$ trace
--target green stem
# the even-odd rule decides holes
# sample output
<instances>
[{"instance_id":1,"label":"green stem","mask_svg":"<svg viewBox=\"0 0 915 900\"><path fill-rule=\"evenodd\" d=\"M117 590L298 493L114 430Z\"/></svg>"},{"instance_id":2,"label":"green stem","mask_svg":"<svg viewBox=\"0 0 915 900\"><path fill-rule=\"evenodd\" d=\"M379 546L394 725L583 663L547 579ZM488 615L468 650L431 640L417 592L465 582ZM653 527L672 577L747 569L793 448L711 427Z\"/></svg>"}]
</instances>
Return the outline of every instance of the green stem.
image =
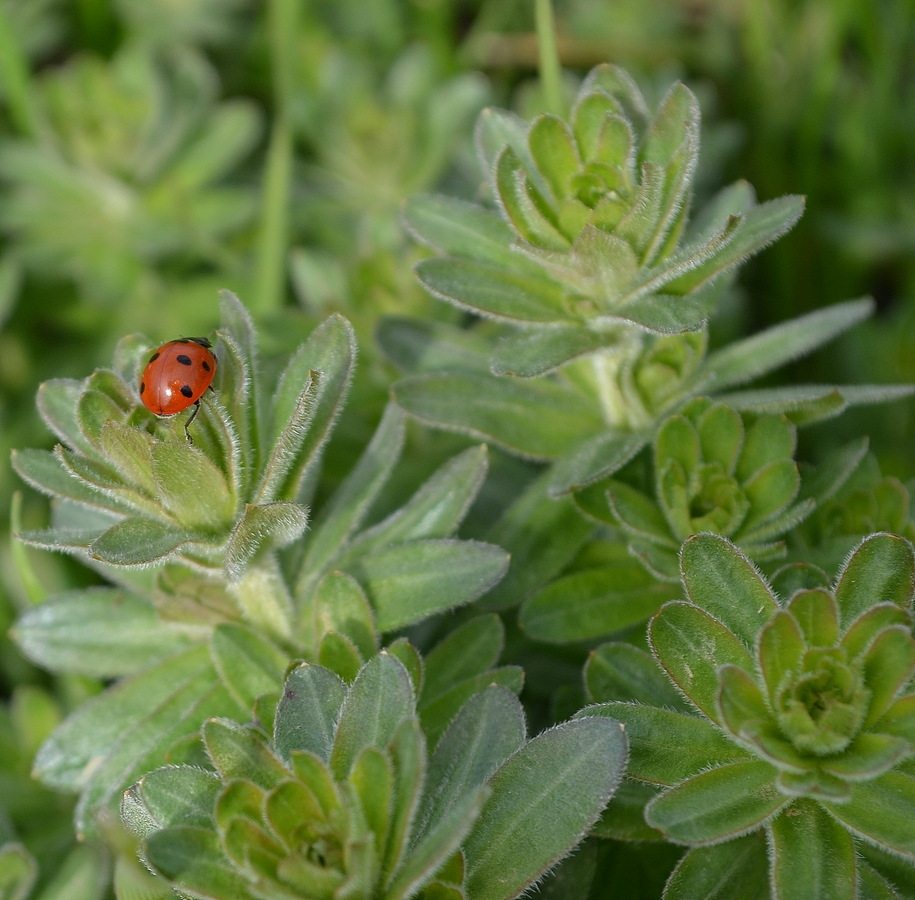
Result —
<instances>
[{"instance_id":1,"label":"green stem","mask_svg":"<svg viewBox=\"0 0 915 900\"><path fill-rule=\"evenodd\" d=\"M229 587L230 592L247 620L257 628L282 641L288 641L292 633L292 603L282 575L276 562L272 559L268 562L250 567L238 582Z\"/></svg>"},{"instance_id":2,"label":"green stem","mask_svg":"<svg viewBox=\"0 0 915 900\"><path fill-rule=\"evenodd\" d=\"M539 58L539 72L546 110L559 116L563 114L561 73L552 8L550 0L536 0L535 11Z\"/></svg>"},{"instance_id":3,"label":"green stem","mask_svg":"<svg viewBox=\"0 0 915 900\"><path fill-rule=\"evenodd\" d=\"M0 82L3 86L7 105L12 122L21 134L30 137L35 135L37 124L37 117L33 101L31 79L27 60L3 5L0 3Z\"/></svg>"},{"instance_id":4,"label":"green stem","mask_svg":"<svg viewBox=\"0 0 915 900\"><path fill-rule=\"evenodd\" d=\"M268 30L273 71L275 118L272 128L265 167L260 232L257 254L254 295L249 305L254 313L279 309L283 303L289 240L288 227L288 211L294 143L291 121L291 98L293 91L297 28L297 3L292 0L271 0L268 10Z\"/></svg>"}]
</instances>

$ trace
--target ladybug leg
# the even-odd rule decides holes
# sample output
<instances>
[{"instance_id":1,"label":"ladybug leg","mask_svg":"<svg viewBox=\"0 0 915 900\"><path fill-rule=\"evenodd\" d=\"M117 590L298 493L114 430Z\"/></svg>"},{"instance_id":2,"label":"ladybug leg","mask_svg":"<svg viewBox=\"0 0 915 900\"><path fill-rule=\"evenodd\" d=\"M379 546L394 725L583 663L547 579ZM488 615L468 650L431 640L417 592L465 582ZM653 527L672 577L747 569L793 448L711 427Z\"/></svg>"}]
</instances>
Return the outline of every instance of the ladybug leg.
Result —
<instances>
[{"instance_id":1,"label":"ladybug leg","mask_svg":"<svg viewBox=\"0 0 915 900\"><path fill-rule=\"evenodd\" d=\"M198 413L200 408L200 402L198 399L194 404L194 408L192 413L184 424L184 428L187 442L193 446L194 442L188 430L190 425L194 420Z\"/></svg>"}]
</instances>

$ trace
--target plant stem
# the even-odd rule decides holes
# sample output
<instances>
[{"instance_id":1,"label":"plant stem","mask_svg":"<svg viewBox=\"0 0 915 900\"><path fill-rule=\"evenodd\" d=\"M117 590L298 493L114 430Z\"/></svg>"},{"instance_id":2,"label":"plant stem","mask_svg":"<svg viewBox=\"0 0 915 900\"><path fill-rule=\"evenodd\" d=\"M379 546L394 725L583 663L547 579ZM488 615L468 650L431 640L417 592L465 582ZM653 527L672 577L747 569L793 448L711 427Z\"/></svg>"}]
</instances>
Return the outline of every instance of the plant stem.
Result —
<instances>
[{"instance_id":1,"label":"plant stem","mask_svg":"<svg viewBox=\"0 0 915 900\"><path fill-rule=\"evenodd\" d=\"M553 14L550 0L536 0L535 12L539 57L539 71L544 101L547 111L557 115L562 115L563 111L561 72L557 46Z\"/></svg>"},{"instance_id":2,"label":"plant stem","mask_svg":"<svg viewBox=\"0 0 915 900\"><path fill-rule=\"evenodd\" d=\"M288 210L293 152L293 135L290 113L297 30L297 4L288 0L272 0L268 8L268 29L273 70L275 118L271 132L264 175L260 233L257 253L254 292L249 305L255 313L276 310L283 305L288 245Z\"/></svg>"}]
</instances>

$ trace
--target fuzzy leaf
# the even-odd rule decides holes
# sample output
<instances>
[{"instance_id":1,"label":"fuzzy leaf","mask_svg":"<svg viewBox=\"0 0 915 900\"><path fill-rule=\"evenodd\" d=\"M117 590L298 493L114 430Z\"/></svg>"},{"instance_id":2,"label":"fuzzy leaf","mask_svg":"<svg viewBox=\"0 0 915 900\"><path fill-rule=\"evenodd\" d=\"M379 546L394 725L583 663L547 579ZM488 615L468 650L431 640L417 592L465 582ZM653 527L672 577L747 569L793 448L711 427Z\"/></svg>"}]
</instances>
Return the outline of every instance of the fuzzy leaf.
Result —
<instances>
[{"instance_id":1,"label":"fuzzy leaf","mask_svg":"<svg viewBox=\"0 0 915 900\"><path fill-rule=\"evenodd\" d=\"M911 609L913 593L915 593L915 553L908 542L897 536L886 534L878 534L866 538L856 549L847 561L840 574L835 589L835 596L839 607L840 619L845 627L870 607L880 602L892 602L905 609Z\"/></svg>"},{"instance_id":2,"label":"fuzzy leaf","mask_svg":"<svg viewBox=\"0 0 915 900\"><path fill-rule=\"evenodd\" d=\"M774 704L777 693L787 672L797 671L803 657L805 647L803 635L794 617L783 611L778 611L760 633L758 651L759 667L765 681L770 703Z\"/></svg>"},{"instance_id":3,"label":"fuzzy leaf","mask_svg":"<svg viewBox=\"0 0 915 900\"><path fill-rule=\"evenodd\" d=\"M567 318L563 303L563 292L558 285L539 275L515 272L480 262L442 258L422 260L414 268L419 282L434 296L482 316L512 323L560 323Z\"/></svg>"},{"instance_id":4,"label":"fuzzy leaf","mask_svg":"<svg viewBox=\"0 0 915 900\"><path fill-rule=\"evenodd\" d=\"M315 620L314 631L319 638L330 632L336 632L347 637L363 659L369 659L377 650L378 640L372 610L360 585L350 576L342 572L334 571L325 576L317 587L313 608L313 615Z\"/></svg>"},{"instance_id":5,"label":"fuzzy leaf","mask_svg":"<svg viewBox=\"0 0 915 900\"><path fill-rule=\"evenodd\" d=\"M403 208L403 221L410 233L420 242L441 253L455 257L476 260L510 269L522 269L527 267L523 256L510 248L516 234L500 216L478 205L454 198L440 195L421 195L407 199Z\"/></svg>"},{"instance_id":6,"label":"fuzzy leaf","mask_svg":"<svg viewBox=\"0 0 915 900\"><path fill-rule=\"evenodd\" d=\"M288 545L299 538L304 532L308 523L308 510L296 503L278 502L261 505L246 504L244 513L231 532L225 553L225 569L228 580L234 582L242 578L250 563L259 552Z\"/></svg>"},{"instance_id":7,"label":"fuzzy leaf","mask_svg":"<svg viewBox=\"0 0 915 900\"><path fill-rule=\"evenodd\" d=\"M881 632L872 643L863 657L864 681L871 694L867 715L861 727L866 729L873 725L890 706L895 696L899 693L915 671L915 641L908 626L893 626Z\"/></svg>"},{"instance_id":8,"label":"fuzzy leaf","mask_svg":"<svg viewBox=\"0 0 915 900\"><path fill-rule=\"evenodd\" d=\"M518 498L508 506L486 536L487 540L504 548L510 555L509 569L502 581L485 595L481 602L488 609L502 609L517 604L561 572L575 556L593 532L593 525L579 513L570 498L552 499L547 493L550 476L547 472L532 482Z\"/></svg>"},{"instance_id":9,"label":"fuzzy leaf","mask_svg":"<svg viewBox=\"0 0 915 900\"><path fill-rule=\"evenodd\" d=\"M425 657L424 680L420 703L420 707L444 693L460 682L489 671L497 662L504 646L504 628L498 616L491 614L478 616L449 632Z\"/></svg>"},{"instance_id":10,"label":"fuzzy leaf","mask_svg":"<svg viewBox=\"0 0 915 900\"><path fill-rule=\"evenodd\" d=\"M85 382L71 379L52 379L41 384L37 392L36 403L43 420L52 433L65 445L74 450L78 450L91 457L95 456L95 450L82 434L77 417L77 406L80 396L85 388Z\"/></svg>"},{"instance_id":11,"label":"fuzzy leaf","mask_svg":"<svg viewBox=\"0 0 915 900\"><path fill-rule=\"evenodd\" d=\"M225 684L243 709L252 709L257 699L263 694L279 691L288 662L288 656L260 633L246 626L233 623L221 623L214 629L210 644L211 654L217 671Z\"/></svg>"},{"instance_id":12,"label":"fuzzy leaf","mask_svg":"<svg viewBox=\"0 0 915 900\"><path fill-rule=\"evenodd\" d=\"M649 439L649 434L612 431L605 432L583 440L553 466L549 490L551 496L558 496L586 486L611 475L621 468L643 448Z\"/></svg>"},{"instance_id":13,"label":"fuzzy leaf","mask_svg":"<svg viewBox=\"0 0 915 900\"><path fill-rule=\"evenodd\" d=\"M664 892L664 900L690 900L701 897L705 900L770 900L767 852L762 830L718 845L695 847L685 854L671 875Z\"/></svg>"},{"instance_id":14,"label":"fuzzy leaf","mask_svg":"<svg viewBox=\"0 0 915 900\"><path fill-rule=\"evenodd\" d=\"M599 316L594 323L595 327L605 327L617 324L634 326L651 334L668 335L699 331L707 319L707 312L703 306L690 298L663 294L649 294L640 296L618 307L610 314Z\"/></svg>"},{"instance_id":15,"label":"fuzzy leaf","mask_svg":"<svg viewBox=\"0 0 915 900\"><path fill-rule=\"evenodd\" d=\"M0 848L0 896L5 900L25 900L29 895L38 875L38 866L36 860L21 844L9 842L4 844Z\"/></svg>"},{"instance_id":16,"label":"fuzzy leaf","mask_svg":"<svg viewBox=\"0 0 915 900\"><path fill-rule=\"evenodd\" d=\"M314 586L320 576L333 561L345 543L359 526L387 479L400 454L404 437L404 414L393 404L389 403L370 443L353 469L314 522L304 561L300 569L297 592L300 597Z\"/></svg>"},{"instance_id":17,"label":"fuzzy leaf","mask_svg":"<svg viewBox=\"0 0 915 900\"><path fill-rule=\"evenodd\" d=\"M909 812L915 802L915 777L896 771L890 771L877 778L856 784L849 801L842 803L821 802L830 813L854 833L863 837L868 841L905 857L910 861L915 860L915 821Z\"/></svg>"},{"instance_id":18,"label":"fuzzy leaf","mask_svg":"<svg viewBox=\"0 0 915 900\"><path fill-rule=\"evenodd\" d=\"M329 761L333 745L335 729L346 693L346 687L336 675L322 667L303 664L294 670L287 678L275 716L273 740L277 752L282 759L289 762L293 751L309 752L325 762Z\"/></svg>"},{"instance_id":19,"label":"fuzzy leaf","mask_svg":"<svg viewBox=\"0 0 915 900\"><path fill-rule=\"evenodd\" d=\"M546 380L530 381L469 374L415 375L396 383L392 390L396 402L413 416L427 424L469 434L479 439L490 440L511 452L537 460L552 459L571 449L576 442L601 429L601 423L596 411L582 396L565 385ZM539 410L536 418L530 415L531 408Z\"/></svg>"},{"instance_id":20,"label":"fuzzy leaf","mask_svg":"<svg viewBox=\"0 0 915 900\"><path fill-rule=\"evenodd\" d=\"M524 377L534 377L546 374L578 357L594 352L614 342L615 334L588 330L576 324L527 329L501 339L492 355L491 371L496 376L509 375Z\"/></svg>"},{"instance_id":21,"label":"fuzzy leaf","mask_svg":"<svg viewBox=\"0 0 915 900\"><path fill-rule=\"evenodd\" d=\"M491 344L476 332L443 323L395 316L381 317L374 335L384 355L405 374L429 374L443 371L489 373Z\"/></svg>"},{"instance_id":22,"label":"fuzzy leaf","mask_svg":"<svg viewBox=\"0 0 915 900\"><path fill-rule=\"evenodd\" d=\"M131 518L117 523L90 542L88 549L92 557L117 566L134 566L143 567L164 561L189 542L187 533L151 519Z\"/></svg>"},{"instance_id":23,"label":"fuzzy leaf","mask_svg":"<svg viewBox=\"0 0 915 900\"><path fill-rule=\"evenodd\" d=\"M606 643L590 653L584 671L586 690L592 700L598 703L610 701L631 701L689 713L690 708L665 676L655 660L645 651L626 643Z\"/></svg>"},{"instance_id":24,"label":"fuzzy leaf","mask_svg":"<svg viewBox=\"0 0 915 900\"><path fill-rule=\"evenodd\" d=\"M518 895L578 843L598 817L621 780L626 758L626 739L619 724L603 718L583 718L545 731L512 756L490 780L491 796L463 847L467 865L465 886L468 894L479 900L507 900ZM537 823L550 823L548 828L538 827Z\"/></svg>"},{"instance_id":25,"label":"fuzzy leaf","mask_svg":"<svg viewBox=\"0 0 915 900\"><path fill-rule=\"evenodd\" d=\"M716 392L751 380L805 355L870 316L874 309L874 301L866 298L834 305L782 323L709 354L700 371L710 373L711 381L706 384L705 390Z\"/></svg>"},{"instance_id":26,"label":"fuzzy leaf","mask_svg":"<svg viewBox=\"0 0 915 900\"><path fill-rule=\"evenodd\" d=\"M210 718L203 724L202 735L207 751L217 771L224 782L239 781L268 791L289 777L290 772L272 752L261 735L250 728L244 727L228 719Z\"/></svg>"},{"instance_id":27,"label":"fuzzy leaf","mask_svg":"<svg viewBox=\"0 0 915 900\"><path fill-rule=\"evenodd\" d=\"M17 622L12 634L23 652L35 662L54 672L83 675L99 678L112 678L137 673L160 659L184 649L192 642L191 636L169 628L160 621L153 606L146 600L120 590L96 587L54 595L38 606L30 608Z\"/></svg>"},{"instance_id":28,"label":"fuzzy leaf","mask_svg":"<svg viewBox=\"0 0 915 900\"><path fill-rule=\"evenodd\" d=\"M754 662L747 648L722 624L694 605L677 600L665 605L649 624L649 642L660 663L674 682L698 708L714 721L719 722L717 698L719 689L717 671L719 666L730 663L749 671L754 671Z\"/></svg>"},{"instance_id":29,"label":"fuzzy leaf","mask_svg":"<svg viewBox=\"0 0 915 900\"><path fill-rule=\"evenodd\" d=\"M681 551L681 568L685 588L690 599L725 625L749 648L755 645L759 631L777 610L778 605L766 583L756 568L729 541L716 535L704 534L691 537L684 544Z\"/></svg>"},{"instance_id":30,"label":"fuzzy leaf","mask_svg":"<svg viewBox=\"0 0 915 900\"><path fill-rule=\"evenodd\" d=\"M352 572L364 587L375 612L378 631L384 632L412 624L434 614L474 600L487 590L503 576L508 566L508 556L501 548L479 541L442 540L415 541L384 548L361 558L351 567Z\"/></svg>"},{"instance_id":31,"label":"fuzzy leaf","mask_svg":"<svg viewBox=\"0 0 915 900\"><path fill-rule=\"evenodd\" d=\"M414 715L414 698L412 685L409 676L401 663L389 654L382 652L367 662L347 694L340 711L330 758L330 766L337 779L346 778L361 749L367 747L386 748L402 722Z\"/></svg>"},{"instance_id":32,"label":"fuzzy leaf","mask_svg":"<svg viewBox=\"0 0 915 900\"><path fill-rule=\"evenodd\" d=\"M147 774L131 790L142 803L156 830L163 828L183 825L205 827L213 827L215 805L223 784L215 773L190 766L160 768ZM139 837L147 836L140 832Z\"/></svg>"},{"instance_id":33,"label":"fuzzy leaf","mask_svg":"<svg viewBox=\"0 0 915 900\"><path fill-rule=\"evenodd\" d=\"M583 709L577 716L602 715L620 721L625 725L630 751L628 775L641 781L662 785L674 785L713 766L720 766L747 760L752 758L711 723L695 716L630 702L611 702Z\"/></svg>"},{"instance_id":34,"label":"fuzzy leaf","mask_svg":"<svg viewBox=\"0 0 915 900\"><path fill-rule=\"evenodd\" d=\"M614 565L581 571L558 579L525 601L519 613L519 624L526 634L534 640L556 643L589 640L627 628L651 617L665 601L680 597L679 587L656 581L632 558Z\"/></svg>"},{"instance_id":35,"label":"fuzzy leaf","mask_svg":"<svg viewBox=\"0 0 915 900\"><path fill-rule=\"evenodd\" d=\"M646 808L646 820L674 840L692 844L713 844L736 837L756 829L791 800L778 790L775 783L776 770L766 762L753 760L737 762L711 769L688 779L655 798Z\"/></svg>"},{"instance_id":36,"label":"fuzzy leaf","mask_svg":"<svg viewBox=\"0 0 915 900\"><path fill-rule=\"evenodd\" d=\"M153 443L152 451L153 473L157 486L159 500L180 524L190 529L199 529L205 531L218 530L230 522L234 514L235 502L223 475L211 461L199 451L189 446L173 442L163 443Z\"/></svg>"},{"instance_id":37,"label":"fuzzy leaf","mask_svg":"<svg viewBox=\"0 0 915 900\"><path fill-rule=\"evenodd\" d=\"M493 685L470 698L452 721L438 743L429 768L422 807L424 815L417 829L416 840L420 838L446 817L448 809L462 797L469 795L485 784L501 765L524 745L526 736L525 716L521 705L515 696L504 688Z\"/></svg>"}]
</instances>

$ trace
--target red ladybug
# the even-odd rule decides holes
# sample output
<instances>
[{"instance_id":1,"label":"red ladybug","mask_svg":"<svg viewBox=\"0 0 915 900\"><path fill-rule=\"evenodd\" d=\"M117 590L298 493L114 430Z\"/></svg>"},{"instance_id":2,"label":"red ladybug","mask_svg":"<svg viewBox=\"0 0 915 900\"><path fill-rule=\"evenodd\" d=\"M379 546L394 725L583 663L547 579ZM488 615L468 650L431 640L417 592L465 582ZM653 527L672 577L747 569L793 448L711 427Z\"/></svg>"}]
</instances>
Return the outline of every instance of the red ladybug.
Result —
<instances>
[{"instance_id":1,"label":"red ladybug","mask_svg":"<svg viewBox=\"0 0 915 900\"><path fill-rule=\"evenodd\" d=\"M151 356L142 374L139 391L143 404L157 416L172 416L194 405L194 410L183 427L189 443L194 443L187 429L199 411L200 398L210 386L216 371L217 359L211 350L211 343L204 337L173 340L159 347Z\"/></svg>"}]
</instances>

